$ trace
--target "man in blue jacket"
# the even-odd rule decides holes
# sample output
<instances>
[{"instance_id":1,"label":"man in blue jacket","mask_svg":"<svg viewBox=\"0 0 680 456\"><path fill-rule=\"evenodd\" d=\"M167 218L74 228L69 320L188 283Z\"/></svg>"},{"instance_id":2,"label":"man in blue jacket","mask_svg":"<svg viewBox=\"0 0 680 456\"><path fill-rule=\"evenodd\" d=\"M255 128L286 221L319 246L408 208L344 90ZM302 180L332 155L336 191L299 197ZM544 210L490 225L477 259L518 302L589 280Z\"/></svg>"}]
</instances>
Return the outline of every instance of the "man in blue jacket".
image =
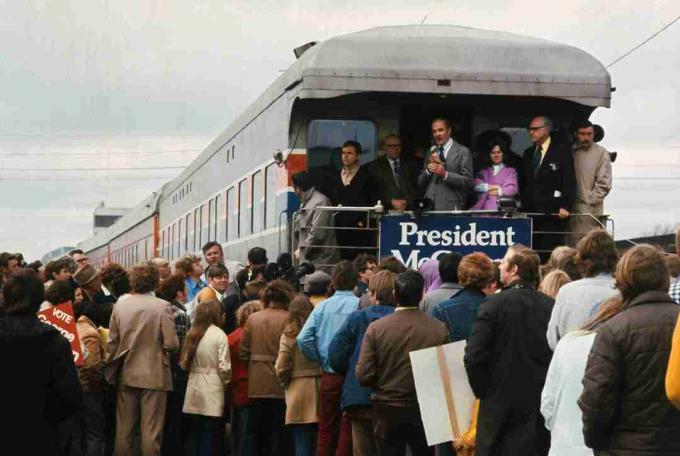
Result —
<instances>
[{"instance_id":1,"label":"man in blue jacket","mask_svg":"<svg viewBox=\"0 0 680 456\"><path fill-rule=\"evenodd\" d=\"M297 344L304 355L309 359L322 365L323 372L320 389L319 425L317 447L317 455L335 455L337 447L347 445L347 449L351 452L351 435L348 418L342 417L340 406L343 381L344 377L338 374L332 369L329 359L329 346L332 340L349 315L357 309L359 300L352 291L356 285L358 278L358 274L352 263L348 261L340 261L334 268L331 281L335 294L317 305L310 315L297 338Z\"/></svg>"},{"instance_id":2,"label":"man in blue jacket","mask_svg":"<svg viewBox=\"0 0 680 456\"><path fill-rule=\"evenodd\" d=\"M337 373L346 375L344 382L341 405L343 411L349 418L351 424L353 449L354 455L376 455L377 451L373 430L373 405L371 398L372 388L361 386L356 377L355 370L365 333L370 323L394 312L394 283L397 275L389 271L385 270L376 274L370 281L368 291L372 305L364 309L357 310L351 314L333 339L329 348L329 358L331 366Z\"/></svg>"}]
</instances>

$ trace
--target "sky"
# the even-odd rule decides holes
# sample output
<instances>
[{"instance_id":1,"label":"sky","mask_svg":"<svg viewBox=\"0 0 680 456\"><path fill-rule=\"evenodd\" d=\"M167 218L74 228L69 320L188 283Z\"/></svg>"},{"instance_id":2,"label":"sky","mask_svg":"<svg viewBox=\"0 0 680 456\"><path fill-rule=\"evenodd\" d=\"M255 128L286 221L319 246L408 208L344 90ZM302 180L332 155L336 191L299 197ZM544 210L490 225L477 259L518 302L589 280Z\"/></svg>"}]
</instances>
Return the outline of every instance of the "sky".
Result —
<instances>
[{"instance_id":1,"label":"sky","mask_svg":"<svg viewBox=\"0 0 680 456\"><path fill-rule=\"evenodd\" d=\"M678 3L673 0L622 0L615 3L597 0L562 2L519 0L423 1L275 1L253 0L246 2L159 0L144 1L106 0L16 1L0 0L0 56L0 221L0 250L24 251L27 258L36 258L57 246L74 244L91 234L92 210L101 201L112 207L134 205L187 164L294 60L292 49L304 43L377 26L407 24L452 24L518 33L558 41L584 49L607 65L680 14ZM611 110L599 109L592 117L606 128L605 147L619 151L622 167L680 165L680 85L680 31L679 22L610 70L615 91ZM120 168L162 166L166 168L131 172ZM43 171L10 171L14 169L48 169ZM64 173L53 168L79 169ZM110 171L92 171L106 166Z\"/></svg>"}]
</instances>

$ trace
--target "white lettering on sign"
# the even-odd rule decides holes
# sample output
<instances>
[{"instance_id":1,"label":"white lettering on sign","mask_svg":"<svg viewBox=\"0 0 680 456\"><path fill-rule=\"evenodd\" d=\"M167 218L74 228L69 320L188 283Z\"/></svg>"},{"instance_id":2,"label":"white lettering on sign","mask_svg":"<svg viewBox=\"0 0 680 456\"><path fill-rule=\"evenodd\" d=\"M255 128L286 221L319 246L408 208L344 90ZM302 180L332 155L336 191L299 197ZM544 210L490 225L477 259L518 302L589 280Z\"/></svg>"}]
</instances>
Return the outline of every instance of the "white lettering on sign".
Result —
<instances>
[{"instance_id":1,"label":"white lettering on sign","mask_svg":"<svg viewBox=\"0 0 680 456\"><path fill-rule=\"evenodd\" d=\"M38 318L43 322L57 329L69 342L73 342L75 339L75 335L72 333L48 320L44 315L40 314L38 314ZM64 314L67 316L68 318L68 314Z\"/></svg>"},{"instance_id":2,"label":"white lettering on sign","mask_svg":"<svg viewBox=\"0 0 680 456\"><path fill-rule=\"evenodd\" d=\"M461 230L460 225L455 225L453 230L418 230L417 224L413 222L402 222L400 226L401 235L399 245L402 246L440 246L445 247L478 246L508 247L515 244L515 233L514 228L510 226L505 229L497 230L478 230L477 223L470 223L468 230Z\"/></svg>"},{"instance_id":3,"label":"white lettering on sign","mask_svg":"<svg viewBox=\"0 0 680 456\"><path fill-rule=\"evenodd\" d=\"M72 316L56 307L52 307L52 316L64 322L69 324L72 322L73 318Z\"/></svg>"}]
</instances>

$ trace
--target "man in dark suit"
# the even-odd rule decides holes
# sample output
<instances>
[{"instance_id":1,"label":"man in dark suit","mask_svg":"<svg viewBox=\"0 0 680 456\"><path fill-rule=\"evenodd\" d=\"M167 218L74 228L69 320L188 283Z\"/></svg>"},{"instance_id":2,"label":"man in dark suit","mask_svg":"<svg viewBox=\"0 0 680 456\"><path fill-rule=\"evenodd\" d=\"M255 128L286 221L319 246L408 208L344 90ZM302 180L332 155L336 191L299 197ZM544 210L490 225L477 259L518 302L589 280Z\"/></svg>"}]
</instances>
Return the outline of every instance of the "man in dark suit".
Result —
<instances>
[{"instance_id":1,"label":"man in dark suit","mask_svg":"<svg viewBox=\"0 0 680 456\"><path fill-rule=\"evenodd\" d=\"M542 261L546 260L554 247L564 244L566 227L565 220L569 217L576 190L576 181L572 153L568 144L559 144L551 137L552 123L550 119L544 116L538 116L532 120L528 128L533 145L525 151L523 157L523 172L524 180L521 189L522 202L524 211L531 213L546 214L533 216L533 230L541 232L533 236L534 249L539 253Z\"/></svg>"},{"instance_id":2,"label":"man in dark suit","mask_svg":"<svg viewBox=\"0 0 680 456\"><path fill-rule=\"evenodd\" d=\"M426 188L425 197L431 199L435 210L441 211L465 209L473 186L473 164L472 155L469 149L453 140L450 135L452 131L450 123L447 119L437 118L432 121L432 133L435 144L426 158L425 166L418 178L418 185Z\"/></svg>"},{"instance_id":3,"label":"man in dark suit","mask_svg":"<svg viewBox=\"0 0 680 456\"><path fill-rule=\"evenodd\" d=\"M401 158L402 145L400 137L391 133L382 139L381 148L386 154L379 157L371 164L371 170L379 190L379 199L386 210L396 210L403 211L408 207L415 195L415 188L414 184L417 176L414 166Z\"/></svg>"}]
</instances>

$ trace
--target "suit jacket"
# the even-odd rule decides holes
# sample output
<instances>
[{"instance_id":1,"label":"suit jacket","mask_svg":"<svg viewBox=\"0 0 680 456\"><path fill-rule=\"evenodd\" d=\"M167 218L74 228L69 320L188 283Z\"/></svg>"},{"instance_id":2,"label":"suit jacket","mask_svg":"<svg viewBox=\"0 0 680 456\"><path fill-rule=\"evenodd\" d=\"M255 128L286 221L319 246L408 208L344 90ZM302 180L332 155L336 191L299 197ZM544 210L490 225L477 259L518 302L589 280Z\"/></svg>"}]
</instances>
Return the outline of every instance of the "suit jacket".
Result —
<instances>
[{"instance_id":1,"label":"suit jacket","mask_svg":"<svg viewBox=\"0 0 680 456\"><path fill-rule=\"evenodd\" d=\"M340 259L336 248L337 242L334 229L324 228L333 226L333 216L331 211L315 211L316 206L331 206L330 200L323 194L314 188L310 188L302 197L299 210L299 215L294 228L296 250L302 244L300 251L300 261L306 261L323 264L332 264ZM308 245L327 246L329 248L315 247L307 248Z\"/></svg>"},{"instance_id":2,"label":"suit jacket","mask_svg":"<svg viewBox=\"0 0 680 456\"><path fill-rule=\"evenodd\" d=\"M454 141L448 152L444 166L449 174L445 179L427 172L427 166L431 153L436 150L436 147L431 148L425 159L425 165L418 178L418 185L425 188L425 196L433 201L435 210L444 210L465 209L473 187L473 165L472 154L468 148Z\"/></svg>"},{"instance_id":3,"label":"suit jacket","mask_svg":"<svg viewBox=\"0 0 680 456\"><path fill-rule=\"evenodd\" d=\"M399 159L400 163L400 175L396 179L387 156L381 156L374 161L370 166L373 177L378 187L378 198L387 210L391 209L391 199L405 199L409 205L416 194L415 183L417 178L417 174L415 166L402 158Z\"/></svg>"},{"instance_id":4,"label":"suit jacket","mask_svg":"<svg viewBox=\"0 0 680 456\"><path fill-rule=\"evenodd\" d=\"M556 144L554 137L549 147L536 174L533 169L533 160L535 152L535 145L525 150L523 157L523 172L524 180L521 190L523 209L528 212L557 213L561 207L570 211L575 198L576 182L572 152L568 144Z\"/></svg>"},{"instance_id":5,"label":"suit jacket","mask_svg":"<svg viewBox=\"0 0 680 456\"><path fill-rule=\"evenodd\" d=\"M133 294L118 301L114 307L110 327L108 343L109 360L113 362L124 355L117 384L137 388L164 391L173 390L169 353L178 350L179 346L172 310L169 303L153 296L144 294Z\"/></svg>"},{"instance_id":6,"label":"suit jacket","mask_svg":"<svg viewBox=\"0 0 680 456\"><path fill-rule=\"evenodd\" d=\"M348 185L344 185L339 171L332 177L330 198L333 205L352 206L363 207L376 205L378 197L377 186L372 174L367 166L361 166ZM362 221L365 225L366 216L366 212L338 212L335 216L335 220L336 226L355 227Z\"/></svg>"}]
</instances>

